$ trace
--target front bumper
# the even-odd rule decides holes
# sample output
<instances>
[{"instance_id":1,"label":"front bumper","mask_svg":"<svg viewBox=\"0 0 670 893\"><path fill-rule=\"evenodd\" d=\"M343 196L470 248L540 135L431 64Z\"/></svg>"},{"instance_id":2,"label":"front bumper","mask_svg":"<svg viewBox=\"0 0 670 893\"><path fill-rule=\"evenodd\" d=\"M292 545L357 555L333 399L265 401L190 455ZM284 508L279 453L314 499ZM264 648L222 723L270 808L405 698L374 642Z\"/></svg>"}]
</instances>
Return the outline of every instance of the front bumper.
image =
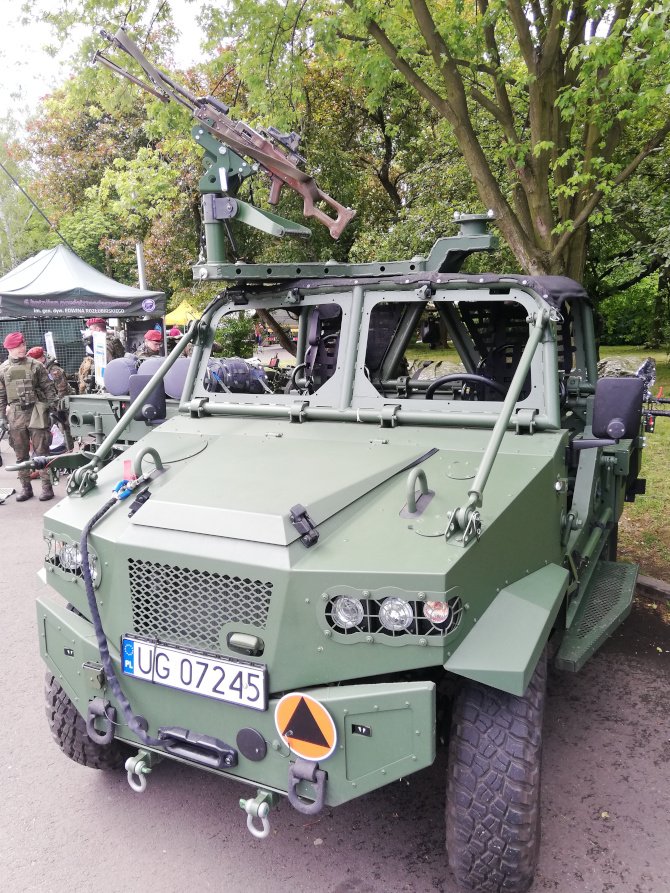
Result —
<instances>
[{"instance_id":1,"label":"front bumper","mask_svg":"<svg viewBox=\"0 0 670 893\"><path fill-rule=\"evenodd\" d=\"M334 721L338 741L332 754L319 765L327 774L325 803L334 807L432 764L435 757L435 726L436 704L435 685L431 682L385 682L374 684L332 686L309 689L309 695L324 706ZM122 676L117 643L109 642L110 652L120 681L136 715L146 717L152 736L161 728L178 726L197 735L210 736L235 747L239 733L250 729L264 739L267 753L261 760L248 758L238 751L237 766L229 769L213 769L197 761L156 750L168 757L283 794L287 792L289 772L296 759L280 736L275 723L275 709L281 695L270 697L267 711L261 712ZM86 619L67 609L60 599L45 596L36 601L41 655L81 715L87 717L89 702L95 698L106 698L117 710L116 738L138 746L143 746L128 728L106 685L93 627ZM310 796L310 787L304 787L304 796ZM269 667L270 692L272 689L272 671Z\"/></svg>"}]
</instances>

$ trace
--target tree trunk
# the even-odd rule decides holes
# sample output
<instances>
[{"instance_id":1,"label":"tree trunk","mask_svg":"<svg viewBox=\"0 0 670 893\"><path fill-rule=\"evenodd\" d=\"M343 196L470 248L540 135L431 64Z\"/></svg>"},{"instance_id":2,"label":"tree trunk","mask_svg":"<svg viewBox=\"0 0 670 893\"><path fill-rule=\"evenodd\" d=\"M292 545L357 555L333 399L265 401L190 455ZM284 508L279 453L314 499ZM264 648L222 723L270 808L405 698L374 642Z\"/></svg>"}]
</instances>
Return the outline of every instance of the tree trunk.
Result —
<instances>
[{"instance_id":1,"label":"tree trunk","mask_svg":"<svg viewBox=\"0 0 670 893\"><path fill-rule=\"evenodd\" d=\"M661 269L659 275L658 286L654 302L648 340L648 348L656 350L660 349L670 341L670 333L667 328L670 323L668 315L668 297L670 293L670 270L666 267Z\"/></svg>"},{"instance_id":2,"label":"tree trunk","mask_svg":"<svg viewBox=\"0 0 670 893\"><path fill-rule=\"evenodd\" d=\"M262 309L258 309L257 314L262 323L268 328L272 330L276 336L282 348L295 357L296 355L296 345L283 329L276 321L268 311Z\"/></svg>"}]
</instances>

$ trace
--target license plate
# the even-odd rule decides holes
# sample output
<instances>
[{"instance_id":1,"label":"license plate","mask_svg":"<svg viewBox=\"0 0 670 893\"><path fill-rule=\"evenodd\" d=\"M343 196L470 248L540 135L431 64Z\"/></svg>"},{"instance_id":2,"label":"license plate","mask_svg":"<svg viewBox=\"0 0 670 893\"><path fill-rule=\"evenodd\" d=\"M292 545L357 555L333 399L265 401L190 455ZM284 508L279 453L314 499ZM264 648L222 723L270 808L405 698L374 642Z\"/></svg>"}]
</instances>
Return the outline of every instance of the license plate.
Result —
<instances>
[{"instance_id":1,"label":"license plate","mask_svg":"<svg viewBox=\"0 0 670 893\"><path fill-rule=\"evenodd\" d=\"M267 710L267 671L265 666L224 658L216 658L196 652L125 636L122 640L122 670L125 675L152 682L156 684L209 697L221 701L262 711Z\"/></svg>"}]
</instances>

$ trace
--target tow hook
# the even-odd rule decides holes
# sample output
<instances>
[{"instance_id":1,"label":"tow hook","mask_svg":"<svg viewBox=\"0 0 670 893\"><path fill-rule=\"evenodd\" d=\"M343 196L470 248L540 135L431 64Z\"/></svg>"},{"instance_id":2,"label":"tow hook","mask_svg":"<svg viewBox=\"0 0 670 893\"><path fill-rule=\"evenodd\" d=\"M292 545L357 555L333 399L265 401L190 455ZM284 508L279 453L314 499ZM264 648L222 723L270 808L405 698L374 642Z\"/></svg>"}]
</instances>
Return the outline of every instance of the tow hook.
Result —
<instances>
[{"instance_id":1,"label":"tow hook","mask_svg":"<svg viewBox=\"0 0 670 893\"><path fill-rule=\"evenodd\" d=\"M278 803L279 797L276 793L266 791L259 789L255 798L251 799L240 799L239 806L247 813L247 827L250 833L258 839L264 839L270 834L270 824L268 818L269 810ZM261 820L261 828L256 827L254 823L255 817Z\"/></svg>"},{"instance_id":2,"label":"tow hook","mask_svg":"<svg viewBox=\"0 0 670 893\"><path fill-rule=\"evenodd\" d=\"M147 775L152 771L153 765L160 761L161 757L151 752L143 750L139 750L136 756L128 758L125 763L125 768L127 772L127 778L129 786L135 791L139 793L143 793L147 786Z\"/></svg>"},{"instance_id":3,"label":"tow hook","mask_svg":"<svg viewBox=\"0 0 670 893\"><path fill-rule=\"evenodd\" d=\"M288 789L287 794L289 802L298 811L306 815L317 815L324 807L327 773L319 768L318 764L300 758L290 765L288 776ZM301 780L310 783L314 789L314 801L309 801L304 799L298 794L297 787Z\"/></svg>"},{"instance_id":4,"label":"tow hook","mask_svg":"<svg viewBox=\"0 0 670 893\"><path fill-rule=\"evenodd\" d=\"M100 697L97 697L89 702L86 723L86 731L89 738L98 745L106 745L112 742L113 735L113 727L116 721L116 709L107 701ZM94 724L96 719L102 720L105 724L105 730L99 731Z\"/></svg>"}]
</instances>

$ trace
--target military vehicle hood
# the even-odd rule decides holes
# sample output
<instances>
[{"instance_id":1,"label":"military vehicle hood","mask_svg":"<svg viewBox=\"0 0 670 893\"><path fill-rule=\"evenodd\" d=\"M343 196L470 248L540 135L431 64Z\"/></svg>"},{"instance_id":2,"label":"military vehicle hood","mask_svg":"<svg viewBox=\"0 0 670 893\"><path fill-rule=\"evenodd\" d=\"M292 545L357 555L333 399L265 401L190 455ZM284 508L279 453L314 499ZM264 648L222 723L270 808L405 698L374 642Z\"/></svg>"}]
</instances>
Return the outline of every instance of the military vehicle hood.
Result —
<instances>
[{"instance_id":1,"label":"military vehicle hood","mask_svg":"<svg viewBox=\"0 0 670 893\"><path fill-rule=\"evenodd\" d=\"M132 519L135 524L154 527L287 546L301 535L290 519L291 509L298 504L305 507L314 523L318 525L426 455L427 449L419 445L391 445L373 441L332 443L303 438L285 437L279 432L251 436L246 432L208 439L192 435L178 436L161 431L154 434L151 442L166 463L166 473L153 489L152 497ZM181 454L171 462L175 449ZM189 462L178 461L188 455Z\"/></svg>"}]
</instances>

